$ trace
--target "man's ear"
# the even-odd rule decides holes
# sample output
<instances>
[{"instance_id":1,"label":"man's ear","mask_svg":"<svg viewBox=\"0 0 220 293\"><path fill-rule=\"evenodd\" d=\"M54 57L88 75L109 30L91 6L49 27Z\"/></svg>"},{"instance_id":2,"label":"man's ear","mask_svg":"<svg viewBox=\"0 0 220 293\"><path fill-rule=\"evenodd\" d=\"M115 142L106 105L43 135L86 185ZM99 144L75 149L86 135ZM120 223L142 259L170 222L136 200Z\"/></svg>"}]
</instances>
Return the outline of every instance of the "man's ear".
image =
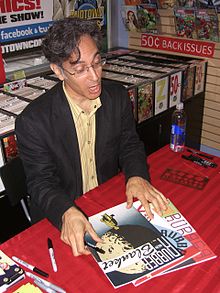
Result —
<instances>
[{"instance_id":1,"label":"man's ear","mask_svg":"<svg viewBox=\"0 0 220 293\"><path fill-rule=\"evenodd\" d=\"M51 70L55 73L58 78L62 81L64 80L64 77L62 68L57 65L53 63L51 63L50 66Z\"/></svg>"}]
</instances>

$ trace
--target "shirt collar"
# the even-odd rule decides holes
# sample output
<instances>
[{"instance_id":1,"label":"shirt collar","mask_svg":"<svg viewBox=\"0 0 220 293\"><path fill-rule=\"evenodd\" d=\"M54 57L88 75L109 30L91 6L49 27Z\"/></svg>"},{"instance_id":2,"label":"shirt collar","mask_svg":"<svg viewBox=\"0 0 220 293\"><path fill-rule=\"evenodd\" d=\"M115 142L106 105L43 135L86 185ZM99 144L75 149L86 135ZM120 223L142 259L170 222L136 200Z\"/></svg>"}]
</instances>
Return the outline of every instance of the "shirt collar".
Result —
<instances>
[{"instance_id":1,"label":"shirt collar","mask_svg":"<svg viewBox=\"0 0 220 293\"><path fill-rule=\"evenodd\" d=\"M73 111L76 118L78 121L78 119L83 112L84 114L84 110L77 105L70 96L67 92L64 82L62 84L63 89L67 99L70 106L72 106ZM92 110L89 114L89 115L93 115L97 110L97 109L101 107L102 104L101 103L100 97L97 98L93 100L89 100L91 101Z\"/></svg>"}]
</instances>

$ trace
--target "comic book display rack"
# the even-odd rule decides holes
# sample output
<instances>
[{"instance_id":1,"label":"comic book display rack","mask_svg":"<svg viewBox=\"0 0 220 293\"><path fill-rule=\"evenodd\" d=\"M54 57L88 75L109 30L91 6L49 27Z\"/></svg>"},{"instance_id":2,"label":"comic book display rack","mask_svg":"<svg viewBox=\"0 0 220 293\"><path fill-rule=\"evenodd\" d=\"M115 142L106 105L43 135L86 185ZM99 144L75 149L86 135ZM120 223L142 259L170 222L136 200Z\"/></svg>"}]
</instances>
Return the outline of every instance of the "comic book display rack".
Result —
<instances>
[{"instance_id":1,"label":"comic book display rack","mask_svg":"<svg viewBox=\"0 0 220 293\"><path fill-rule=\"evenodd\" d=\"M131 32L142 32L153 34L160 34L162 31L160 16L161 9L172 9L175 22L176 35L179 37L196 39L201 40L208 40L218 42L219 40L219 27L218 14L220 11L220 6L218 1L198 0L173 0L133 1L125 1L121 8L121 17L125 27L125 29Z\"/></svg>"},{"instance_id":2,"label":"comic book display rack","mask_svg":"<svg viewBox=\"0 0 220 293\"><path fill-rule=\"evenodd\" d=\"M131 51L130 53L122 55L112 56L108 58L106 63L103 68L103 78L105 79L114 80L122 83L127 90L132 103L134 117L138 124L173 107L180 102L183 102L204 91L205 85L205 79L207 67L207 63L205 60L181 57L170 56L163 54L157 54L149 52L135 51Z\"/></svg>"},{"instance_id":3,"label":"comic book display rack","mask_svg":"<svg viewBox=\"0 0 220 293\"><path fill-rule=\"evenodd\" d=\"M12 158L16 157L18 153L15 133L14 135L15 120L18 114L20 114L23 110L28 104L53 86L57 83L56 79L52 77L50 79L46 77L40 77L21 80L14 82L6 84L0 90L0 137L1 141L0 156L0 164L1 166ZM4 190L2 182L0 180L0 192Z\"/></svg>"}]
</instances>

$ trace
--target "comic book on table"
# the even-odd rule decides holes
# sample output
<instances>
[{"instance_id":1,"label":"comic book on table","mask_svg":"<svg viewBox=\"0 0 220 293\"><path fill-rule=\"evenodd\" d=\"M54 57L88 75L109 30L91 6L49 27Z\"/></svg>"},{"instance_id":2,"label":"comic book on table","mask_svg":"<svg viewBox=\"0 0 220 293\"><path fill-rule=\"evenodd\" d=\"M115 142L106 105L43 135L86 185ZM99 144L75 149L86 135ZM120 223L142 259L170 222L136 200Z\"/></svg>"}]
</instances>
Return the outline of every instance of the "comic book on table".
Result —
<instances>
[{"instance_id":1,"label":"comic book on table","mask_svg":"<svg viewBox=\"0 0 220 293\"><path fill-rule=\"evenodd\" d=\"M170 240L173 239L176 244L176 247L185 251L184 258L183 256L182 262L173 267L163 271L162 274L168 273L204 262L212 259L217 257L214 253L209 247L201 238L192 226L175 206L170 200L169 202L168 209L163 213L163 217L161 217L152 209L154 215L154 219L150 221L155 227L160 223L161 234L165 236ZM133 205L142 215L146 217L145 211L143 207L139 201L136 201ZM134 285L137 286L149 280L146 276L133 282ZM191 254L191 258L189 251L193 249L193 248L197 250L197 253L194 255ZM171 229L171 231L168 230Z\"/></svg>"},{"instance_id":2,"label":"comic book on table","mask_svg":"<svg viewBox=\"0 0 220 293\"><path fill-rule=\"evenodd\" d=\"M25 276L23 269L19 266L9 257L1 250L0 251L0 293L3 292L4 292L13 285L24 278Z\"/></svg>"},{"instance_id":3,"label":"comic book on table","mask_svg":"<svg viewBox=\"0 0 220 293\"><path fill-rule=\"evenodd\" d=\"M99 251L89 248L93 256L106 276L115 288L119 287L146 277L148 280L180 263L184 260L185 247L182 249L176 245L175 241L166 235L161 233L162 228L157 228L162 224L154 225L137 210L133 206L130 210L126 208L126 202L119 205L101 212L89 218L90 223L92 224L96 232L103 241L103 243L97 243L86 233L85 240L86 242L95 246ZM188 254L188 258L198 254L198 250L192 244L182 236L180 234L181 240L187 248ZM170 235L171 230L166 229ZM167 221L159 219L165 223Z\"/></svg>"}]
</instances>

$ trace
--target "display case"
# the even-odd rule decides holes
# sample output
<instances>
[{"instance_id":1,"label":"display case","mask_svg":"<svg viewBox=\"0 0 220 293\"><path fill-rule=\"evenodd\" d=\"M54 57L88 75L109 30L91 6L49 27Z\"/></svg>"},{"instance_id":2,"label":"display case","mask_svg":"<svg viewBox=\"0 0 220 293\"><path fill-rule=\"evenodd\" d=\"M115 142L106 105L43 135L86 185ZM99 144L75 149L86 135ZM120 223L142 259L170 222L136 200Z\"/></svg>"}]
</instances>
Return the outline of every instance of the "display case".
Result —
<instances>
[{"instance_id":1,"label":"display case","mask_svg":"<svg viewBox=\"0 0 220 293\"><path fill-rule=\"evenodd\" d=\"M131 50L124 50L120 49L110 51L107 55L107 62L103 69L103 79L115 80L123 85L127 89L128 95L131 99L134 115L137 122L137 130L141 139L145 145L146 154L150 154L164 145L169 143L170 137L171 116L175 106L180 102L184 103L187 116L186 141L187 145L198 149L200 148L202 123L204 103L204 97L207 67L207 61L202 59L189 58L155 53Z\"/></svg>"}]
</instances>

